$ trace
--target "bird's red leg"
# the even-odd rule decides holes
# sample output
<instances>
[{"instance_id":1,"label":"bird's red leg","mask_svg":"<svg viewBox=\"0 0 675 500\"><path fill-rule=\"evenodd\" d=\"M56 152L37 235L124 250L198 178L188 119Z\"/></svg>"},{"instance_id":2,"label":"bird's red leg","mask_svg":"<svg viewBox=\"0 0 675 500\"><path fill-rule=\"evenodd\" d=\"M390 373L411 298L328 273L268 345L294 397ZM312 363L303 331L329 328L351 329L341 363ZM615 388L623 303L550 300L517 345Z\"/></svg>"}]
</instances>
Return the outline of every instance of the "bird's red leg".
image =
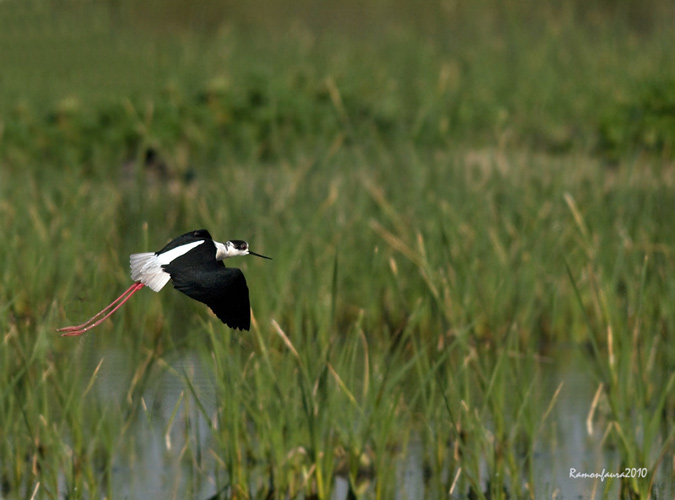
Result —
<instances>
[{"instance_id":1,"label":"bird's red leg","mask_svg":"<svg viewBox=\"0 0 675 500\"><path fill-rule=\"evenodd\" d=\"M144 283L136 282L114 301L101 311L87 321L79 325L71 326L58 329L57 331L62 332L62 336L78 336L95 327L104 321L120 308L130 297L144 286ZM101 316L107 312L104 316L98 319Z\"/></svg>"}]
</instances>

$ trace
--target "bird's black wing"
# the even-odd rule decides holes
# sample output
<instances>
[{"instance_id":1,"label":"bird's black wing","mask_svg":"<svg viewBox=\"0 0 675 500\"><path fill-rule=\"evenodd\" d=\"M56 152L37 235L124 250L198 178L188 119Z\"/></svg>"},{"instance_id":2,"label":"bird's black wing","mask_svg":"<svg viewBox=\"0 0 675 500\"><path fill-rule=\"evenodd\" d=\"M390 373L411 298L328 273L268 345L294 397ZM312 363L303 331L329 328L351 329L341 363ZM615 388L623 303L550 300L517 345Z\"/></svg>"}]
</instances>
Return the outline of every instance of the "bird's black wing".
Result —
<instances>
[{"instance_id":1,"label":"bird's black wing","mask_svg":"<svg viewBox=\"0 0 675 500\"><path fill-rule=\"evenodd\" d=\"M195 266L181 266L180 257L164 268L170 275L175 288L188 296L209 306L219 319L232 329L250 330L250 310L249 293L245 278L242 272L236 268L226 268L222 262L214 260Z\"/></svg>"}]
</instances>

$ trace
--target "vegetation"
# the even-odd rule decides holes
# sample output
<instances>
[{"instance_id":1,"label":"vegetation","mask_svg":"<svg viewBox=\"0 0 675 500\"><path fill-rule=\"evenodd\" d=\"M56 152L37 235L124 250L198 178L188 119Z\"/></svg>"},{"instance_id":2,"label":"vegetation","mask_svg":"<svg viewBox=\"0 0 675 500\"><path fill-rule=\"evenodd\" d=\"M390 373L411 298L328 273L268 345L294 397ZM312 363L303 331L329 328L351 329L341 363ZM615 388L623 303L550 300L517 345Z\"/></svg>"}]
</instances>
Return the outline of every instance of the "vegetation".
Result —
<instances>
[{"instance_id":1,"label":"vegetation","mask_svg":"<svg viewBox=\"0 0 675 500\"><path fill-rule=\"evenodd\" d=\"M426 498L587 498L662 499L674 495L675 385L674 229L670 215L674 213L672 7L669 2L463 2L346 2L333 6L299 2L228 4L206 0L198 11L187 2L26 2L0 1L0 277L0 498ZM247 273L254 319L251 332L231 332L202 306L173 291L139 293L114 318L79 339L60 338L54 329L87 319L129 286L127 255L162 247L171 237L204 226L219 240L241 238L274 261L243 259L230 262ZM644 477L569 479L570 468L589 473L645 469ZM583 443L573 448L565 420L570 418ZM577 401L581 413L564 405Z\"/></svg>"}]
</instances>

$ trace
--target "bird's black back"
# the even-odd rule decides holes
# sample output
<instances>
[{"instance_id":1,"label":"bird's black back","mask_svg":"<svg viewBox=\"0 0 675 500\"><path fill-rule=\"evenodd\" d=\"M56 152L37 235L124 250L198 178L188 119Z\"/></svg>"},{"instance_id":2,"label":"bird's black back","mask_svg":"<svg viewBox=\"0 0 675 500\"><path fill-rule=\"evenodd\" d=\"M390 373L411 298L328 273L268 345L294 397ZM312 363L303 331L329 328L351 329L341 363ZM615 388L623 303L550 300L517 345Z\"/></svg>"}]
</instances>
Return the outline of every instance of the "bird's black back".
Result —
<instances>
[{"instance_id":1,"label":"bird's black back","mask_svg":"<svg viewBox=\"0 0 675 500\"><path fill-rule=\"evenodd\" d=\"M197 229L189 232L175 238L161 249L160 251L156 252L158 255L166 252L173 249L185 244L191 243L195 241L204 240L209 240L213 241L211 236L209 232L205 229ZM213 257L215 261L215 251Z\"/></svg>"}]
</instances>

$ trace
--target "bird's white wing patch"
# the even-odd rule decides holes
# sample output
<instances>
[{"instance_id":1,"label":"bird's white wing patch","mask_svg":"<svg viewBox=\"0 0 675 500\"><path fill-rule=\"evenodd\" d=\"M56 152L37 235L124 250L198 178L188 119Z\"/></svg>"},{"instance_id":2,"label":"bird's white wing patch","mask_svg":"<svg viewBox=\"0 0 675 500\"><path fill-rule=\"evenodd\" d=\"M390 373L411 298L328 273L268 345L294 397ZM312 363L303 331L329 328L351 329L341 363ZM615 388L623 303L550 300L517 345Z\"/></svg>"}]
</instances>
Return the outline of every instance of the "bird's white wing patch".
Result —
<instances>
[{"instance_id":1,"label":"bird's white wing patch","mask_svg":"<svg viewBox=\"0 0 675 500\"><path fill-rule=\"evenodd\" d=\"M175 259L185 254L193 248L203 243L204 239L183 245L172 249L159 255L153 252L139 253L130 255L131 278L135 281L139 281L156 292L162 289L170 279L170 275L161 267L170 263Z\"/></svg>"},{"instance_id":2,"label":"bird's white wing patch","mask_svg":"<svg viewBox=\"0 0 675 500\"><path fill-rule=\"evenodd\" d=\"M177 247L163 253L157 255L158 261L160 265L165 265L169 264L178 257L182 256L197 246L204 243L205 240L200 240L192 242Z\"/></svg>"}]
</instances>

